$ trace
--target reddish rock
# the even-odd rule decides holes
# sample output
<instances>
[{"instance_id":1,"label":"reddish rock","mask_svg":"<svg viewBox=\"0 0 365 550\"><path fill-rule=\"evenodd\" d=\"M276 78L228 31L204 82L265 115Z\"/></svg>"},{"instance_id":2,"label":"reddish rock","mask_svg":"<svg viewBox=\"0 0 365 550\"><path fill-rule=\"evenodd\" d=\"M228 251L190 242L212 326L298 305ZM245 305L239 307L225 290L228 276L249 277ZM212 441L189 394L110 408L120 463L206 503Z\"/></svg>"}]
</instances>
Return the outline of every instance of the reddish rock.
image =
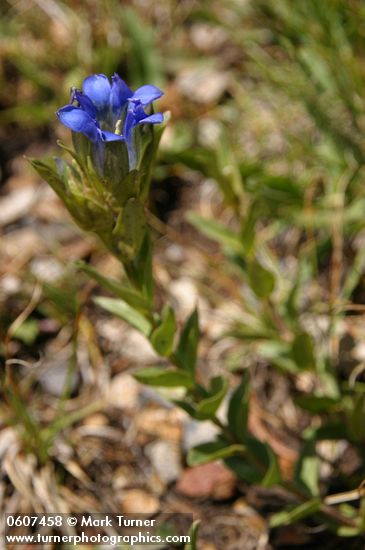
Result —
<instances>
[{"instance_id":1,"label":"reddish rock","mask_svg":"<svg viewBox=\"0 0 365 550\"><path fill-rule=\"evenodd\" d=\"M230 498L234 495L237 481L235 475L220 462L216 461L210 463L185 469L181 477L176 486L178 492L188 497L205 499L210 498L214 500L225 500Z\"/></svg>"}]
</instances>

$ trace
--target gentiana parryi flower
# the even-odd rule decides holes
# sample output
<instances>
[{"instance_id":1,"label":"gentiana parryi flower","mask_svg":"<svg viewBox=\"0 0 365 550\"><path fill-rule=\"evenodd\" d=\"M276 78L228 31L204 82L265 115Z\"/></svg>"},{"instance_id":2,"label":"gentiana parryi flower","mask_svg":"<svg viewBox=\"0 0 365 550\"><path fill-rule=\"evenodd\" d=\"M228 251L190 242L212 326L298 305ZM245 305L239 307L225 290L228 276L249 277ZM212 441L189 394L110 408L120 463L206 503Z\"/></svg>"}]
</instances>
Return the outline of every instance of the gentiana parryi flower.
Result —
<instances>
[{"instance_id":1,"label":"gentiana parryi flower","mask_svg":"<svg viewBox=\"0 0 365 550\"><path fill-rule=\"evenodd\" d=\"M72 89L70 104L59 109L56 114L61 122L73 131L82 133L94 144L98 159L102 158L105 143L112 141L125 141L128 150L129 164L129 170L136 168L138 162L137 153L134 141L134 133L136 126L147 124L154 124L163 122L163 113L148 114L145 110L153 101L161 97L163 93L160 89L152 85L145 85L133 92L123 80L115 73L110 84L109 79L103 74L91 75L84 80L82 90Z\"/></svg>"}]
</instances>

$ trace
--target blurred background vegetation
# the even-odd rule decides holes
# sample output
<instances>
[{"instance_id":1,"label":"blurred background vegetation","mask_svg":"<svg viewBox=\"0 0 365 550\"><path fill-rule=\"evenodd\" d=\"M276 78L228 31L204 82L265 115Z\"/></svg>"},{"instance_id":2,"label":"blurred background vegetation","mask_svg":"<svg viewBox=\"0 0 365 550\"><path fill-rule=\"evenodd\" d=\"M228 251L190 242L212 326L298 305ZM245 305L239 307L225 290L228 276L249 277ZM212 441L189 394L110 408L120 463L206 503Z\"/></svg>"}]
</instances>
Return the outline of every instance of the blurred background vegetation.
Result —
<instances>
[{"instance_id":1,"label":"blurred background vegetation","mask_svg":"<svg viewBox=\"0 0 365 550\"><path fill-rule=\"evenodd\" d=\"M133 362L115 335L89 299L96 288L76 272L73 260L84 259L112 273L117 269L93 240L84 238L24 161L23 156L54 155L58 138L69 141L68 132L56 121L55 110L68 102L70 86L79 86L89 73L120 74L132 88L151 82L166 91L158 109L172 111L154 176L151 206L158 244L156 266L161 297L178 283L185 291L174 297L182 319L198 288L204 313L201 375L210 377L215 370L229 372L233 380L246 369L252 370L253 410L250 429L271 444L288 479L295 469L309 497L356 489L365 477L365 357L364 346L365 192L364 188L365 70L365 6L361 0L246 0L116 1L5 0L0 7L0 166L1 170L0 223L2 234L0 288L2 355L10 364L21 394L4 401L3 434L9 425L19 429L21 445L51 472L62 498L73 502L68 493L73 485L86 500L90 497L82 470L92 479L99 467L112 477L125 459L100 450L93 463L82 463L80 443L69 429L97 414L102 425L125 431L129 413L100 411L100 392ZM285 548L292 544L338 548L338 535L351 535L352 548L363 548L363 508L343 503L342 515L361 521L355 529L327 524L315 534L318 522L294 529L283 528L265 540L267 512L282 510L269 493L248 502L263 519L264 546L239 539L237 548ZM12 495L20 509L27 510L39 496L28 480L19 480L4 451L4 511ZM54 390L43 376L55 356L68 366ZM73 450L56 460L59 438ZM138 472L144 469L136 451L130 461ZM288 524L300 518L286 516L279 523ZM63 474L52 465L61 461ZM238 495L228 497L229 507Z\"/></svg>"}]
</instances>

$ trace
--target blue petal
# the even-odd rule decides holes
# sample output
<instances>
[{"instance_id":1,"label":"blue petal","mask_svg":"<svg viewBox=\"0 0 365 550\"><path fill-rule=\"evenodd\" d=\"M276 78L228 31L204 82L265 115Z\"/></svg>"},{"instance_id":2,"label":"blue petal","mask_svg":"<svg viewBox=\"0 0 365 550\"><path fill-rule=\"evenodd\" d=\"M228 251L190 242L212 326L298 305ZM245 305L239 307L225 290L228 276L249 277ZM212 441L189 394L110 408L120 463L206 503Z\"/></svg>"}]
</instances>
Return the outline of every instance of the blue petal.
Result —
<instances>
[{"instance_id":1,"label":"blue petal","mask_svg":"<svg viewBox=\"0 0 365 550\"><path fill-rule=\"evenodd\" d=\"M122 108L128 99L132 97L133 93L126 83L121 79L116 72L112 77L111 93L110 98L110 102L112 106L112 111L119 114Z\"/></svg>"},{"instance_id":2,"label":"blue petal","mask_svg":"<svg viewBox=\"0 0 365 550\"><path fill-rule=\"evenodd\" d=\"M124 124L123 131L127 144L129 159L129 169L131 170L135 168L137 164L137 154L134 143L133 132L134 127L140 124L149 123L153 124L163 122L163 117L162 113L158 113L150 115L147 115L140 104L131 103L128 107Z\"/></svg>"},{"instance_id":3,"label":"blue petal","mask_svg":"<svg viewBox=\"0 0 365 550\"><path fill-rule=\"evenodd\" d=\"M148 123L152 124L161 123L163 122L164 118L162 113L156 113L139 120L138 123L139 124L143 124Z\"/></svg>"},{"instance_id":4,"label":"blue petal","mask_svg":"<svg viewBox=\"0 0 365 550\"><path fill-rule=\"evenodd\" d=\"M132 96L132 100L140 101L142 105L146 105L159 98L163 95L163 92L158 88L152 85L146 85L137 89Z\"/></svg>"},{"instance_id":5,"label":"blue petal","mask_svg":"<svg viewBox=\"0 0 365 550\"><path fill-rule=\"evenodd\" d=\"M72 95L71 99L72 101L76 100L83 109L87 113L93 118L96 119L96 110L94 105L89 97L78 90L74 89Z\"/></svg>"},{"instance_id":6,"label":"blue petal","mask_svg":"<svg viewBox=\"0 0 365 550\"><path fill-rule=\"evenodd\" d=\"M137 156L134 144L133 135L133 129L138 123L138 111L141 110L145 114L141 106L137 106L132 104L128 107L124 123L123 130L123 134L125 137L127 144L128 153L129 161L129 170L133 170L136 166L137 162Z\"/></svg>"},{"instance_id":7,"label":"blue petal","mask_svg":"<svg viewBox=\"0 0 365 550\"><path fill-rule=\"evenodd\" d=\"M96 142L100 140L100 130L96 122L87 112L80 108L70 105L68 105L58 110L56 114L61 122L67 127L76 132L80 132L87 136L91 141Z\"/></svg>"},{"instance_id":8,"label":"blue petal","mask_svg":"<svg viewBox=\"0 0 365 550\"><path fill-rule=\"evenodd\" d=\"M107 110L109 106L111 87L108 79L105 75L101 74L93 75L86 78L83 83L83 90L85 94L89 97L98 110Z\"/></svg>"},{"instance_id":9,"label":"blue petal","mask_svg":"<svg viewBox=\"0 0 365 550\"><path fill-rule=\"evenodd\" d=\"M125 139L124 136L112 133L113 132L103 131L101 133L102 139L104 142L117 141L121 141Z\"/></svg>"},{"instance_id":10,"label":"blue petal","mask_svg":"<svg viewBox=\"0 0 365 550\"><path fill-rule=\"evenodd\" d=\"M128 142L130 141L131 133L133 129L138 123L139 120L138 115L138 110L132 106L127 109L123 130L123 134L126 138ZM145 114L142 108L140 106L140 108L144 114Z\"/></svg>"}]
</instances>

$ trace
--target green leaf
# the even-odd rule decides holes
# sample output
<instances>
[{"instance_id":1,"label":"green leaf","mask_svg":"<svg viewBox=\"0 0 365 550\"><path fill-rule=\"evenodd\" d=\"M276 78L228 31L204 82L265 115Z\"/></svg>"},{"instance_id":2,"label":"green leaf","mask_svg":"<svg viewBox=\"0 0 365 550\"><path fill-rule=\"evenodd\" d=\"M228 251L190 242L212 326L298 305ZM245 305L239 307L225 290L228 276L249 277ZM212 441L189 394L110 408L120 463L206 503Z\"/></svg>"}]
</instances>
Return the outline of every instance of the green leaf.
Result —
<instances>
[{"instance_id":1,"label":"green leaf","mask_svg":"<svg viewBox=\"0 0 365 550\"><path fill-rule=\"evenodd\" d=\"M247 433L247 423L249 408L249 376L247 371L246 371L240 383L232 395L229 403L228 414L228 424L230 429L235 435L238 440L243 443Z\"/></svg>"},{"instance_id":2,"label":"green leaf","mask_svg":"<svg viewBox=\"0 0 365 550\"><path fill-rule=\"evenodd\" d=\"M340 401L335 398L323 396L307 395L303 395L295 398L295 403L300 407L314 414L318 414L323 413L330 412L334 410L339 407Z\"/></svg>"},{"instance_id":3,"label":"green leaf","mask_svg":"<svg viewBox=\"0 0 365 550\"><path fill-rule=\"evenodd\" d=\"M300 458L296 466L295 479L296 484L301 488L306 490L310 496L319 496L319 468L320 464L319 459L316 453L315 442L314 438L309 438L305 443L301 451Z\"/></svg>"},{"instance_id":4,"label":"green leaf","mask_svg":"<svg viewBox=\"0 0 365 550\"><path fill-rule=\"evenodd\" d=\"M199 337L199 322L197 309L195 309L188 319L182 331L177 349L175 353L175 360L178 366L181 368L194 372L197 358L197 352Z\"/></svg>"},{"instance_id":5,"label":"green leaf","mask_svg":"<svg viewBox=\"0 0 365 550\"><path fill-rule=\"evenodd\" d=\"M215 414L223 400L226 394L228 387L228 383L227 379L222 376L218 376L213 378L211 382L211 386L208 397L204 398L197 404L196 409L196 417L201 420L205 419L209 419L215 416Z\"/></svg>"},{"instance_id":6,"label":"green leaf","mask_svg":"<svg viewBox=\"0 0 365 550\"><path fill-rule=\"evenodd\" d=\"M199 402L198 404L194 404L184 401L176 400L175 403L188 413L193 418L197 420L206 420L213 419L226 394L228 387L228 382L224 377L220 376L212 378L210 389L206 390L200 386L197 387L204 396Z\"/></svg>"},{"instance_id":7,"label":"green leaf","mask_svg":"<svg viewBox=\"0 0 365 550\"><path fill-rule=\"evenodd\" d=\"M256 295L260 298L268 298L271 294L274 289L275 283L275 278L273 274L265 268L257 261L254 261L249 263L248 270L248 278L250 286Z\"/></svg>"},{"instance_id":8,"label":"green leaf","mask_svg":"<svg viewBox=\"0 0 365 550\"><path fill-rule=\"evenodd\" d=\"M355 441L359 443L363 441L363 432L365 420L365 395L359 393L350 397L344 401L346 413L346 423L348 435L347 439Z\"/></svg>"},{"instance_id":9,"label":"green leaf","mask_svg":"<svg viewBox=\"0 0 365 550\"><path fill-rule=\"evenodd\" d=\"M298 310L300 306L301 292L304 285L310 278L312 274L312 267L309 261L307 254L301 254L298 259L298 267L296 272L293 276L292 282L292 286L288 294L285 305L286 310L289 318L292 324L296 325L298 317Z\"/></svg>"},{"instance_id":10,"label":"green leaf","mask_svg":"<svg viewBox=\"0 0 365 550\"><path fill-rule=\"evenodd\" d=\"M224 441L215 441L213 442L205 443L197 446L190 450L187 457L187 461L190 466L194 466L203 464L217 460L239 455L243 455L245 452L245 448L243 445L235 444L231 444L231 445Z\"/></svg>"},{"instance_id":11,"label":"green leaf","mask_svg":"<svg viewBox=\"0 0 365 550\"><path fill-rule=\"evenodd\" d=\"M244 459L234 457L230 458L225 461L228 467L234 471L238 477L251 484L254 483L267 487L281 483L281 474L276 456L269 445L252 437L245 438L246 456Z\"/></svg>"},{"instance_id":12,"label":"green leaf","mask_svg":"<svg viewBox=\"0 0 365 550\"><path fill-rule=\"evenodd\" d=\"M123 266L128 278L136 289L142 294L149 305L150 309L153 310L154 294L154 283L152 269L152 249L151 236L149 231L146 231L144 237L141 247L132 257L124 258L123 262ZM120 243L117 241L116 246Z\"/></svg>"},{"instance_id":13,"label":"green leaf","mask_svg":"<svg viewBox=\"0 0 365 550\"><path fill-rule=\"evenodd\" d=\"M133 308L146 313L150 313L150 307L145 298L131 287L114 279L105 277L94 268L82 261L76 261L75 265L93 279L110 292L120 298Z\"/></svg>"},{"instance_id":14,"label":"green leaf","mask_svg":"<svg viewBox=\"0 0 365 550\"><path fill-rule=\"evenodd\" d=\"M235 205L244 199L244 191L242 179L234 149L231 139L227 131L222 127L219 138L215 146L216 168L216 173L214 176L227 205Z\"/></svg>"},{"instance_id":15,"label":"green leaf","mask_svg":"<svg viewBox=\"0 0 365 550\"><path fill-rule=\"evenodd\" d=\"M140 249L144 239L146 231L146 220L143 206L138 199L130 198L126 203L121 212L121 215L117 223L113 232L116 239L122 239L118 242L121 252L132 261Z\"/></svg>"},{"instance_id":16,"label":"green leaf","mask_svg":"<svg viewBox=\"0 0 365 550\"><path fill-rule=\"evenodd\" d=\"M213 240L219 244L228 251L243 254L243 247L240 239L238 235L221 223L211 219L202 217L193 212L188 212L187 217L188 221L204 235Z\"/></svg>"},{"instance_id":17,"label":"green leaf","mask_svg":"<svg viewBox=\"0 0 365 550\"><path fill-rule=\"evenodd\" d=\"M94 297L94 302L109 312L124 320L148 337L151 331L152 327L151 323L138 311L127 304L124 300L105 297Z\"/></svg>"},{"instance_id":18,"label":"green leaf","mask_svg":"<svg viewBox=\"0 0 365 550\"><path fill-rule=\"evenodd\" d=\"M274 452L268 444L263 444L265 445L268 459L268 464L266 472L261 482L261 486L266 487L270 487L277 484L281 483L281 475L280 468L278 462L277 457Z\"/></svg>"},{"instance_id":19,"label":"green leaf","mask_svg":"<svg viewBox=\"0 0 365 550\"><path fill-rule=\"evenodd\" d=\"M123 36L128 38L130 60L128 62L129 74L131 81L140 86L146 82L151 82L158 83L161 77L161 62L159 54L159 50L155 47L154 40L155 35L151 26L146 24L143 18L134 9L124 6L120 13L121 13L123 25Z\"/></svg>"},{"instance_id":20,"label":"green leaf","mask_svg":"<svg viewBox=\"0 0 365 550\"><path fill-rule=\"evenodd\" d=\"M196 416L196 412L194 406L187 402L182 400L175 399L174 401L173 399L173 403L179 407L192 417L192 418L197 419Z\"/></svg>"},{"instance_id":21,"label":"green leaf","mask_svg":"<svg viewBox=\"0 0 365 550\"><path fill-rule=\"evenodd\" d=\"M241 323L235 322L231 330L227 331L227 335L241 340L248 341L255 341L257 344L259 340L264 342L261 345L270 347L271 345L277 348L277 344L276 340L271 342L270 340L277 337L277 333L273 330L263 325L257 324L257 326L253 326L257 319L251 319L246 323ZM280 349L282 349L284 345L280 344ZM277 354L275 348L275 356ZM251 324L247 323L251 322Z\"/></svg>"},{"instance_id":22,"label":"green leaf","mask_svg":"<svg viewBox=\"0 0 365 550\"><path fill-rule=\"evenodd\" d=\"M28 318L23 323L18 326L12 334L12 337L17 339L21 341L25 344L30 346L34 343L37 338L39 334L39 326L37 321L33 318Z\"/></svg>"},{"instance_id":23,"label":"green leaf","mask_svg":"<svg viewBox=\"0 0 365 550\"><path fill-rule=\"evenodd\" d=\"M292 346L292 356L297 366L301 369L313 369L316 363L315 359L314 350L314 346L312 337L306 332L303 332L296 335L293 341Z\"/></svg>"},{"instance_id":24,"label":"green leaf","mask_svg":"<svg viewBox=\"0 0 365 550\"><path fill-rule=\"evenodd\" d=\"M254 253L255 247L255 241L257 234L256 227L256 223L260 215L260 211L259 204L255 201L251 204L246 216L242 218L241 235L241 239L244 256L249 256Z\"/></svg>"},{"instance_id":25,"label":"green leaf","mask_svg":"<svg viewBox=\"0 0 365 550\"><path fill-rule=\"evenodd\" d=\"M56 193L63 201L67 201L67 192L65 184L62 179L55 170L55 169L43 162L33 159L28 159L30 163L33 167L38 173L52 188Z\"/></svg>"},{"instance_id":26,"label":"green leaf","mask_svg":"<svg viewBox=\"0 0 365 550\"><path fill-rule=\"evenodd\" d=\"M282 525L288 525L296 522L302 519L319 511L321 506L321 500L318 498L314 498L290 510L284 511L279 512L270 517L270 527L274 528L278 527Z\"/></svg>"},{"instance_id":27,"label":"green leaf","mask_svg":"<svg viewBox=\"0 0 365 550\"><path fill-rule=\"evenodd\" d=\"M343 285L342 294L342 299L347 299L348 301L351 297L351 295L359 282L363 276L364 271L365 267L365 247L361 246L356 255L354 260L349 266L348 273L346 277Z\"/></svg>"},{"instance_id":28,"label":"green leaf","mask_svg":"<svg viewBox=\"0 0 365 550\"><path fill-rule=\"evenodd\" d=\"M247 457L242 457L232 456L234 457L229 457L224 460L225 465L235 473L238 478L250 484L258 484L261 482L262 476L255 466L249 462Z\"/></svg>"},{"instance_id":29,"label":"green leaf","mask_svg":"<svg viewBox=\"0 0 365 550\"><path fill-rule=\"evenodd\" d=\"M168 304L164 309L162 313L162 319L161 323L152 333L150 337L150 341L152 345L159 355L166 357L170 355L173 349L174 339L176 331L177 326L174 311Z\"/></svg>"},{"instance_id":30,"label":"green leaf","mask_svg":"<svg viewBox=\"0 0 365 550\"><path fill-rule=\"evenodd\" d=\"M272 340L266 342L260 343L257 347L258 353L264 357L272 363L276 367L285 372L296 373L300 372L298 367L290 355L290 345L285 342L278 340Z\"/></svg>"},{"instance_id":31,"label":"green leaf","mask_svg":"<svg viewBox=\"0 0 365 550\"><path fill-rule=\"evenodd\" d=\"M345 525L341 525L336 528L336 535L340 537L353 537L362 536L364 532L364 529L361 524L357 527L348 527Z\"/></svg>"},{"instance_id":32,"label":"green leaf","mask_svg":"<svg viewBox=\"0 0 365 550\"><path fill-rule=\"evenodd\" d=\"M188 372L179 370L170 370L158 367L150 367L146 368L140 369L133 376L140 382L151 386L164 387L184 387L189 389L194 386L194 381Z\"/></svg>"},{"instance_id":33,"label":"green leaf","mask_svg":"<svg viewBox=\"0 0 365 550\"><path fill-rule=\"evenodd\" d=\"M184 550L197 550L197 540L199 525L200 522L197 519L192 525L189 531L190 542L185 545Z\"/></svg>"},{"instance_id":34,"label":"green leaf","mask_svg":"<svg viewBox=\"0 0 365 550\"><path fill-rule=\"evenodd\" d=\"M46 309L45 314L49 317L50 313L48 310L51 306L51 315L55 315L64 324L68 323L77 316L80 305L78 301L77 292L75 287L73 278L70 277L67 281L64 281L60 284L53 284L44 282L42 288L44 296L49 300L50 304Z\"/></svg>"},{"instance_id":35,"label":"green leaf","mask_svg":"<svg viewBox=\"0 0 365 550\"><path fill-rule=\"evenodd\" d=\"M331 440L348 439L348 435L346 427L343 422L332 422L334 423L329 423L322 426L316 429L314 433L314 437L318 440L322 440L327 439Z\"/></svg>"}]
</instances>

